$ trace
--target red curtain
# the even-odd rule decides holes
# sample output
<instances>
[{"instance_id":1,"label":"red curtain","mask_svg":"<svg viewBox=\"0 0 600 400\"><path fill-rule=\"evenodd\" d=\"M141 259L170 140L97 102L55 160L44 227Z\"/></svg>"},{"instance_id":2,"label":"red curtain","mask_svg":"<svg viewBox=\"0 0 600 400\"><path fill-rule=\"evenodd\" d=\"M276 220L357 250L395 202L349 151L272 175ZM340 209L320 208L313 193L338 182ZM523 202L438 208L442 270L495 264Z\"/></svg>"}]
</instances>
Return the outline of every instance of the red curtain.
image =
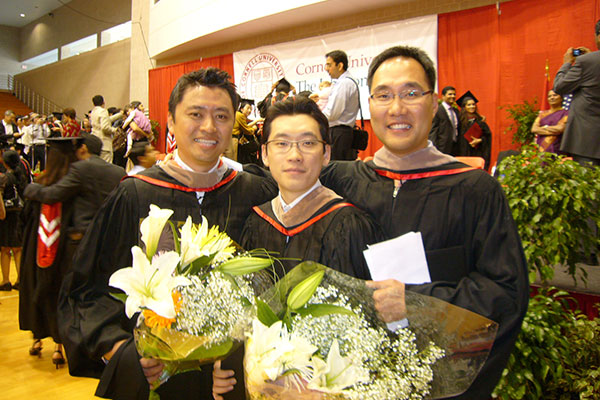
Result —
<instances>
[{"instance_id":1,"label":"red curtain","mask_svg":"<svg viewBox=\"0 0 600 400\"><path fill-rule=\"evenodd\" d=\"M487 6L458 12L438 15L438 52L439 88L450 85L456 87L458 96L470 89L479 100L479 112L485 116L493 134L492 159L493 164L499 151L515 148L512 142L512 134L504 134L505 129L512 123L505 110L498 107L537 99L539 103L543 96L546 60L548 60L551 81L562 64L563 56L568 48L583 46L596 51L594 39L594 25L600 17L600 0L556 0L549 2L534 0L517 0L501 3L498 10L495 6Z\"/></svg>"},{"instance_id":2,"label":"red curtain","mask_svg":"<svg viewBox=\"0 0 600 400\"><path fill-rule=\"evenodd\" d=\"M150 118L159 122L160 126L160 134L157 143L157 149L161 152L165 152L165 136L168 112L168 102L170 94L180 76L184 74L201 68L212 67L216 67L228 72L233 78L233 54L228 54L222 56L214 57L182 63L153 69L149 71L149 98L148 102Z\"/></svg>"}]
</instances>

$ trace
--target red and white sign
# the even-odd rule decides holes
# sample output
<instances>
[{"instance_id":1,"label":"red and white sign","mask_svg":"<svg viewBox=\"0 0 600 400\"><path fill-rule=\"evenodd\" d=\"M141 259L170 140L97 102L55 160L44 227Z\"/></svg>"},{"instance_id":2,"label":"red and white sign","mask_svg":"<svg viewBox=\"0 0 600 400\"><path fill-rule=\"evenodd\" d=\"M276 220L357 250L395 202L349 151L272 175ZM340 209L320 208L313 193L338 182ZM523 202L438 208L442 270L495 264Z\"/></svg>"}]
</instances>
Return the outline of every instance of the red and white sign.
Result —
<instances>
[{"instance_id":1,"label":"red and white sign","mask_svg":"<svg viewBox=\"0 0 600 400\"><path fill-rule=\"evenodd\" d=\"M362 108L365 118L369 119L368 104L368 90L366 82L368 67L372 59L382 51L390 47L400 45L409 45L419 47L426 51L437 66L437 14L411 19L359 28L336 33L237 52L233 53L235 83L241 96L245 98L254 99L256 103L263 99L270 89L272 84L284 76L300 92L308 90L314 92L318 90L319 83L324 80L331 80L324 68L325 54L333 50L343 50L349 55L349 71L358 82L360 87Z\"/></svg>"}]
</instances>

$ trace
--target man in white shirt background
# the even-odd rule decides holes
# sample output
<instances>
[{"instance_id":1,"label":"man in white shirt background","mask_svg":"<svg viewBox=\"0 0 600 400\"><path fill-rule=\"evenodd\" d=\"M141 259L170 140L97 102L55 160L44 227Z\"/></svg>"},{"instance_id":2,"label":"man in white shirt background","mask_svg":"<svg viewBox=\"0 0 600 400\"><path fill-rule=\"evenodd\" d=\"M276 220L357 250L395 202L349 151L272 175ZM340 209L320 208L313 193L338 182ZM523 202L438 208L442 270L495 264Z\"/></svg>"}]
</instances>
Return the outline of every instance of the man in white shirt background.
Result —
<instances>
[{"instance_id":1,"label":"man in white shirt background","mask_svg":"<svg viewBox=\"0 0 600 400\"><path fill-rule=\"evenodd\" d=\"M327 104L323 112L328 119L332 141L332 145L331 160L352 160L356 159L357 153L352 147L353 129L359 109L359 98L358 85L348 70L348 57L346 53L340 50L335 50L326 54L326 58L325 69L334 81L333 87L329 96Z\"/></svg>"}]
</instances>

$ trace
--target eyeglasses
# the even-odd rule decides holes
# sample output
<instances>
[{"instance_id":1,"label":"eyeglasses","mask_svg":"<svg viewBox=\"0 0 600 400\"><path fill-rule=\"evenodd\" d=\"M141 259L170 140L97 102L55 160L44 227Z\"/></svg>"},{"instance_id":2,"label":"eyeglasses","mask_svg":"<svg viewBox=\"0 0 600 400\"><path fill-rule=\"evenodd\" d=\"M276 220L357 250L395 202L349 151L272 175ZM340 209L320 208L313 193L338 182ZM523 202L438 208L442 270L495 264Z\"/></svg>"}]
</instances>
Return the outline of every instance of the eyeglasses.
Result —
<instances>
[{"instance_id":1,"label":"eyeglasses","mask_svg":"<svg viewBox=\"0 0 600 400\"><path fill-rule=\"evenodd\" d=\"M283 140L277 140L267 141L266 144L272 153L283 154L288 153L296 144L300 152L305 153L313 153L320 150L320 144L326 144L323 140L310 139L297 141Z\"/></svg>"},{"instance_id":2,"label":"eyeglasses","mask_svg":"<svg viewBox=\"0 0 600 400\"><path fill-rule=\"evenodd\" d=\"M415 89L407 89L395 94L389 91L383 91L372 94L370 97L376 105L388 105L392 103L395 97L397 97L407 104L412 104L417 102L425 96L434 92L432 91L434 90L422 91Z\"/></svg>"}]
</instances>

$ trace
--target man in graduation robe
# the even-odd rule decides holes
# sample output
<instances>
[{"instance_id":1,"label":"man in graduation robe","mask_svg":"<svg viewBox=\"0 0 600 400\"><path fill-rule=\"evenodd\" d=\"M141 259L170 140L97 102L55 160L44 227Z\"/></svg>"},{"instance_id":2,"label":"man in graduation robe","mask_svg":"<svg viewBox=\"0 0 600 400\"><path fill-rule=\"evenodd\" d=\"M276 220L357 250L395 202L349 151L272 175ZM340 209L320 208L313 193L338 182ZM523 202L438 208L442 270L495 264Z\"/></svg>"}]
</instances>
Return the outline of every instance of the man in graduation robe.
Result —
<instances>
[{"instance_id":1,"label":"man in graduation robe","mask_svg":"<svg viewBox=\"0 0 600 400\"><path fill-rule=\"evenodd\" d=\"M279 195L270 201L254 208L244 227L242 234L242 248L265 248L270 251L278 252L283 261L284 271L278 271L280 277L299 262L287 258L316 261L352 276L370 280L370 274L362 253L366 245L380 241L379 230L372 222L366 213L358 209L331 190L322 186L319 180L320 169L330 161L331 143L327 119L314 102L305 98L296 98L274 105L269 109L263 130L262 158L279 187Z\"/></svg>"},{"instance_id":2,"label":"man in graduation robe","mask_svg":"<svg viewBox=\"0 0 600 400\"><path fill-rule=\"evenodd\" d=\"M315 102L306 98L298 97L273 105L269 108L263 129L262 160L279 186L279 195L270 201L254 208L244 227L241 244L245 248L264 248L280 257L282 265L276 265L276 272L281 277L302 260L315 261L352 276L363 279L370 279L370 274L362 252L371 244L381 241L380 231L367 214L345 201L333 191L321 185L319 178L320 170L330 161L331 145L327 118ZM237 365L226 360L236 371L234 379L231 370L215 368L213 389L216 400L238 381L236 387L243 384L241 363Z\"/></svg>"},{"instance_id":3,"label":"man in graduation robe","mask_svg":"<svg viewBox=\"0 0 600 400\"><path fill-rule=\"evenodd\" d=\"M237 101L235 89L226 72L211 67L192 72L181 77L172 92L169 102L168 128L176 137L178 148L173 159L161 166L155 166L124 180L105 202L86 233L74 258L72 271L64 279L59 304L59 318L71 375L101 377L96 396L118 399L148 399L149 386L146 377L152 382L162 371L162 365L157 360L139 359L132 337L135 318L130 320L125 316L123 304L109 295L108 279L114 271L131 265L131 247L139 243L139 221L147 216L150 204L174 210L172 221L184 221L189 214L195 223L200 223L202 214L213 225L219 225L234 241L239 241L242 227L253 206L262 203L275 195L276 189L272 183L246 173L231 170L220 160L220 156L229 144ZM205 399L211 396L211 367L207 365L203 370L176 375L158 389L162 399Z\"/></svg>"},{"instance_id":4,"label":"man in graduation robe","mask_svg":"<svg viewBox=\"0 0 600 400\"><path fill-rule=\"evenodd\" d=\"M468 399L488 399L500 377L515 343L528 303L528 278L525 258L519 236L505 197L499 184L484 171L473 169L438 151L428 140L432 119L438 107L433 92L435 85L435 69L431 60L421 49L399 46L384 51L373 60L369 68L368 83L371 93L369 105L373 130L384 146L370 162L337 162L327 166L320 177L323 183L371 214L389 239L414 231L422 233L431 282L419 285L406 285L393 279L372 283L376 307L386 322L401 320L406 314L404 300L404 289L436 297L484 316L498 323L499 329L489 357L473 384L466 392L455 398ZM402 259L399 253L399 266Z\"/></svg>"}]
</instances>

